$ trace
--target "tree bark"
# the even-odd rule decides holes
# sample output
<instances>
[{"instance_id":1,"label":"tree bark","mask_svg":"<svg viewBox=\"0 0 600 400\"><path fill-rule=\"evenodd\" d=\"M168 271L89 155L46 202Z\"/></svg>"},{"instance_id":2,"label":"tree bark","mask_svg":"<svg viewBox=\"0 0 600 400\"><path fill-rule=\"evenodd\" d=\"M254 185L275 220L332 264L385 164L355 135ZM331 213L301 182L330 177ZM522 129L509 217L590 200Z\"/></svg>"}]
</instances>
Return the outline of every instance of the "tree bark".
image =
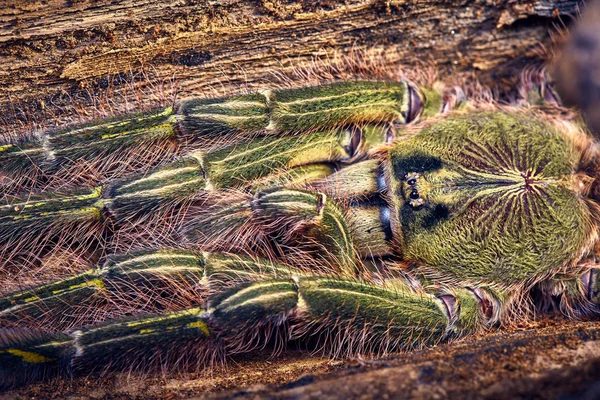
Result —
<instances>
[{"instance_id":1,"label":"tree bark","mask_svg":"<svg viewBox=\"0 0 600 400\"><path fill-rule=\"evenodd\" d=\"M327 374L317 374L280 386L256 386L215 394L203 394L196 399L282 399L383 399L566 399L597 399L600 392L600 329L594 322L580 323L571 322L517 332L489 334L484 338L471 338L460 342L389 357Z\"/></svg>"},{"instance_id":2,"label":"tree bark","mask_svg":"<svg viewBox=\"0 0 600 400\"><path fill-rule=\"evenodd\" d=\"M166 2L149 0L9 0L0 10L0 106L3 131L9 131L35 123L50 124L64 114L73 113L74 103L83 108L94 102L93 97L109 87L127 99L136 96L132 89L167 77L175 77L181 95L188 96L216 86L228 88L256 87L275 70L289 70L303 61L319 56L325 59L336 52L343 54L351 50L380 49L386 56L386 62L411 66L427 64L445 71L474 72L486 83L503 85L514 81L522 68L543 59L542 45L550 45L552 25L560 25L559 17L576 13L580 2L567 0L492 1L426 0L412 2L400 0L304 0L299 2L280 0L183 0ZM138 79L143 70L145 79Z\"/></svg>"}]
</instances>

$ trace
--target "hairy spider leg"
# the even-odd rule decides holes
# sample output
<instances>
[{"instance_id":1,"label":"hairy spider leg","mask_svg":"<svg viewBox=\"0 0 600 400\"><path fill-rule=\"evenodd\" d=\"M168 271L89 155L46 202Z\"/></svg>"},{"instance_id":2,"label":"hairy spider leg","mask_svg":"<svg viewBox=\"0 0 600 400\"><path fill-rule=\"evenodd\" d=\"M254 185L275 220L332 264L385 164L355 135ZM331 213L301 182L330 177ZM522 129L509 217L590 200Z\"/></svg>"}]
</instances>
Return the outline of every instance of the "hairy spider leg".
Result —
<instances>
[{"instance_id":1,"label":"hairy spider leg","mask_svg":"<svg viewBox=\"0 0 600 400\"><path fill-rule=\"evenodd\" d=\"M416 292L408 287L375 285L365 282L327 277L293 275L288 278L266 279L240 285L213 297L208 303L208 308L197 307L185 310L123 320L64 333L50 334L29 331L9 330L0 331L0 351L2 384L5 386L67 372L81 373L101 369L133 369L142 361L160 366L167 361L205 366L222 352L227 355L239 354L263 347L272 339L280 346L291 340L311 338L322 344L321 351L337 356L368 352L384 353L401 349L412 349L433 344L472 331L479 314L478 300L469 292L456 292L456 304L449 313L447 302L434 296Z\"/></svg>"},{"instance_id":2,"label":"hairy spider leg","mask_svg":"<svg viewBox=\"0 0 600 400\"><path fill-rule=\"evenodd\" d=\"M427 88L420 90L407 82L356 81L335 83L296 89L273 89L251 94L237 95L213 99L190 99L180 104L151 112L98 120L81 126L25 136L0 143L0 187L5 194L33 188L58 188L84 184L96 184L104 179L113 179L135 171L147 172L150 167L172 161L175 155L185 151L193 143L201 145L236 142L240 136L281 136L367 123L384 123L405 124L423 115L438 114L444 107L442 96L435 91Z\"/></svg>"}]
</instances>

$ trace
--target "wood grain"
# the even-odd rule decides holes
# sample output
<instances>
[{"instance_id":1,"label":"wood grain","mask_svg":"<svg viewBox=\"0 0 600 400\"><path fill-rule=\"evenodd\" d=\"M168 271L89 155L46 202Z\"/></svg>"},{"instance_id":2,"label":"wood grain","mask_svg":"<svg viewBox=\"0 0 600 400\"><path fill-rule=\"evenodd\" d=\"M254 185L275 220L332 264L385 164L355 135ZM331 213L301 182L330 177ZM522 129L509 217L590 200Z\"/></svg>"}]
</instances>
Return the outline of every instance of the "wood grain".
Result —
<instances>
[{"instance_id":1,"label":"wood grain","mask_svg":"<svg viewBox=\"0 0 600 400\"><path fill-rule=\"evenodd\" d=\"M72 112L73 103L92 104L94 96L109 87L116 92L147 85L148 78L156 80L174 77L182 96L200 93L214 87L234 88L242 86L252 88L262 84L274 70L288 70L317 56L324 58L353 50L379 50L386 55L386 62L411 66L427 64L448 71L475 71L485 83L504 84L511 81L525 65L541 61L541 44L548 43L552 24L559 24L558 17L576 13L578 2L565 0L512 2L508 1L444 1L438 0L408 1L322 0L318 1L240 0L213 1L181 0L168 2L144 0L8 0L0 10L0 108L5 131L32 122L43 123ZM139 78L140 71L145 71L143 80Z\"/></svg>"}]
</instances>

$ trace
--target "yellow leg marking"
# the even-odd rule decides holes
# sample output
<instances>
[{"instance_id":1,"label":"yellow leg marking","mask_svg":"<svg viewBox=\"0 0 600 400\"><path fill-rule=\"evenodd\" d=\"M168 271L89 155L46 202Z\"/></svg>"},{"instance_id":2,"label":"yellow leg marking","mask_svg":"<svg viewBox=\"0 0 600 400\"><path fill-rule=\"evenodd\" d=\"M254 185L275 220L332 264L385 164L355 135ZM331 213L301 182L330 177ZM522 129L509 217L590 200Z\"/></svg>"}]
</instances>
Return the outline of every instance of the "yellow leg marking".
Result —
<instances>
[{"instance_id":1,"label":"yellow leg marking","mask_svg":"<svg viewBox=\"0 0 600 400\"><path fill-rule=\"evenodd\" d=\"M103 281L99 279L96 279L88 281L79 284L73 285L65 289L56 290L52 292L54 295L59 294L63 292L77 289L87 287L92 287L94 286L103 289L105 286Z\"/></svg>"},{"instance_id":2,"label":"yellow leg marking","mask_svg":"<svg viewBox=\"0 0 600 400\"><path fill-rule=\"evenodd\" d=\"M53 361L53 359L44 356L33 352L25 351L17 349L8 349L1 352L10 354L19 357L24 361L30 363L43 363Z\"/></svg>"},{"instance_id":3,"label":"yellow leg marking","mask_svg":"<svg viewBox=\"0 0 600 400\"><path fill-rule=\"evenodd\" d=\"M207 337L210 336L210 332L208 327L205 322L199 321L195 321L197 322L192 322L187 324L188 327L197 328L207 336Z\"/></svg>"}]
</instances>

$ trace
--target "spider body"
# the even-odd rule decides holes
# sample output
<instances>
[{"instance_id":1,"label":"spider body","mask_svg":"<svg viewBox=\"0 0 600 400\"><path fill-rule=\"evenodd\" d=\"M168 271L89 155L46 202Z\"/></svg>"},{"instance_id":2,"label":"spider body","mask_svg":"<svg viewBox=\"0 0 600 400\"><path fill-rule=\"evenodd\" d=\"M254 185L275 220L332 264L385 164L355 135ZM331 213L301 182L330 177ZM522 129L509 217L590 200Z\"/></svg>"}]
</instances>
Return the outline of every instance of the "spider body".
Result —
<instances>
[{"instance_id":1,"label":"spider body","mask_svg":"<svg viewBox=\"0 0 600 400\"><path fill-rule=\"evenodd\" d=\"M60 373L192 362L204 365L220 355L246 352L272 343L277 348L291 340L314 341L333 356L412 349L459 337L524 316L529 310L531 288L540 288L538 302L558 300L562 310L572 316L597 313L599 280L594 265L599 217L596 195L597 147L592 138L574 124L529 110L461 105L461 96L403 83L358 81L213 99L193 100L155 113L124 117L0 146L5 202L0 208L0 239L3 268L44 258L65 247L99 261L98 267L55 281L4 295L0 300L0 319L13 328L0 331L0 376L5 386ZM105 174L87 187L71 188L83 163ZM58 333L18 328L25 320L54 326ZM191 289L197 297L186 306L174 306L170 299ZM137 151L153 168L149 169L141 162L127 161L128 173L119 164ZM171 154L171 161L155 163L152 148ZM172 149L184 143L189 148L175 158ZM48 185L61 186L60 191L48 192Z\"/></svg>"}]
</instances>

